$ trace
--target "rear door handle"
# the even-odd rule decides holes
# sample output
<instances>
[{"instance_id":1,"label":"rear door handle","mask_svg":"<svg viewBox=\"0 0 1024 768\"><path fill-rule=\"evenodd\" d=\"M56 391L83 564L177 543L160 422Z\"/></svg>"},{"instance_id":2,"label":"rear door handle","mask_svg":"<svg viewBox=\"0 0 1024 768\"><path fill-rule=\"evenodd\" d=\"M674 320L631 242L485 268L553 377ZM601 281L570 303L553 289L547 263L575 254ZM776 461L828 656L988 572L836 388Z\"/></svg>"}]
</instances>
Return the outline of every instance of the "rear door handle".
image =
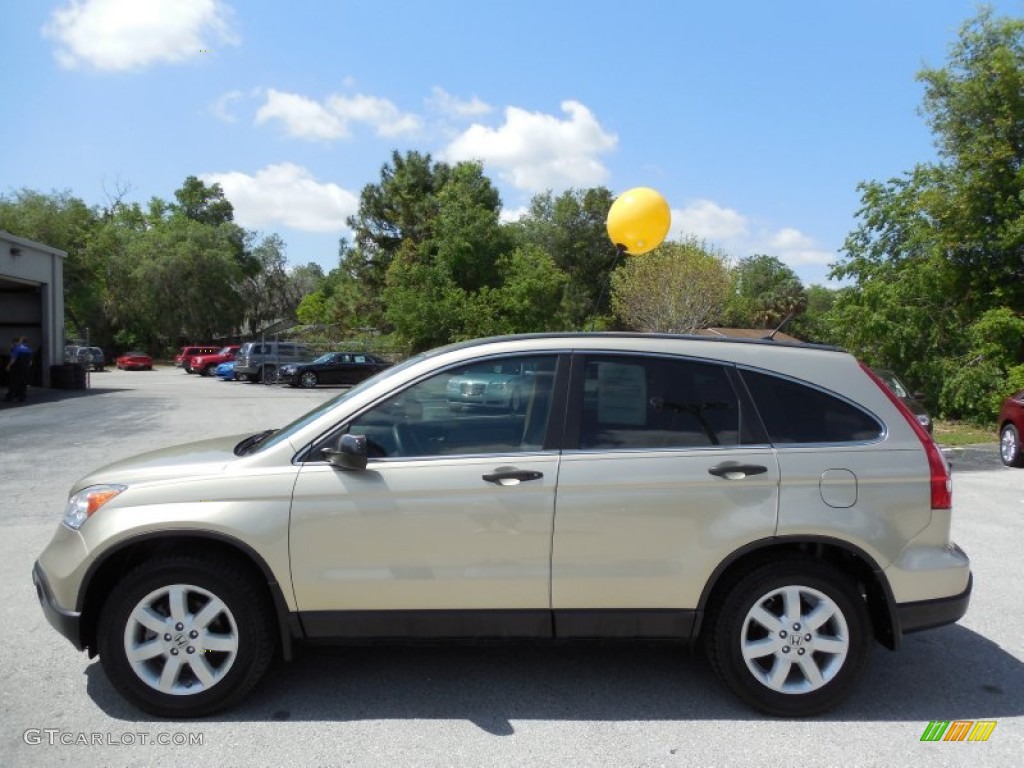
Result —
<instances>
[{"instance_id":1,"label":"rear door handle","mask_svg":"<svg viewBox=\"0 0 1024 768\"><path fill-rule=\"evenodd\" d=\"M482 475L483 480L492 483L504 486L518 485L520 482L540 479L544 476L542 472L503 467L497 469L494 473Z\"/></svg>"},{"instance_id":2,"label":"rear door handle","mask_svg":"<svg viewBox=\"0 0 1024 768\"><path fill-rule=\"evenodd\" d=\"M749 464L743 464L728 462L711 467L708 470L709 474L731 480L735 480L742 479L748 476L762 474L768 471L766 466Z\"/></svg>"}]
</instances>

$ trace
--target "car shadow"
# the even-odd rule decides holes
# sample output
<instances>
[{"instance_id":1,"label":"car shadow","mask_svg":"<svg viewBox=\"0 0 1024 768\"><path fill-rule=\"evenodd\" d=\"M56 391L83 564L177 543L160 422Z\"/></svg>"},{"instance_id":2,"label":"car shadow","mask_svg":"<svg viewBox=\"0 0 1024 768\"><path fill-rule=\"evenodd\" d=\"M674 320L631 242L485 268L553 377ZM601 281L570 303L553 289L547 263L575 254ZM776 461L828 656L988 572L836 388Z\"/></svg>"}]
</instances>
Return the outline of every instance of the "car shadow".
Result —
<instances>
[{"instance_id":1,"label":"car shadow","mask_svg":"<svg viewBox=\"0 0 1024 768\"><path fill-rule=\"evenodd\" d=\"M697 648L641 642L608 644L595 642L567 644L371 645L339 647L299 647L293 663L275 662L260 685L235 708L210 718L218 722L339 721L405 719L468 720L492 735L512 735L516 720L633 721L762 720L766 717L739 703L717 679ZM837 709L812 720L829 721L929 721L934 719L1015 717L1024 714L1024 664L991 641L964 627L953 626L906 637L903 650L894 654L877 646L867 673L849 699ZM86 667L87 693L109 717L132 721L159 721L127 704L110 686L97 662Z\"/></svg>"}]
</instances>

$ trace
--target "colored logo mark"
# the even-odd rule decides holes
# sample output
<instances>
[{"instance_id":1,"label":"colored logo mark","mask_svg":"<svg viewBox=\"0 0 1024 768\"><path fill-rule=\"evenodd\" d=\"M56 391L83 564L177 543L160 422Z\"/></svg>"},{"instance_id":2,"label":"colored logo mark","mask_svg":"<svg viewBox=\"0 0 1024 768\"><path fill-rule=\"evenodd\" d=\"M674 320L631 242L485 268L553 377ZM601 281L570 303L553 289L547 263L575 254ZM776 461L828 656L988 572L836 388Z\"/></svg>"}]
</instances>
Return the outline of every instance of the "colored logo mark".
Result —
<instances>
[{"instance_id":1,"label":"colored logo mark","mask_svg":"<svg viewBox=\"0 0 1024 768\"><path fill-rule=\"evenodd\" d=\"M974 721L966 720L959 720L955 721L930 721L926 727L920 741L988 741L998 721L990 720Z\"/></svg>"}]
</instances>

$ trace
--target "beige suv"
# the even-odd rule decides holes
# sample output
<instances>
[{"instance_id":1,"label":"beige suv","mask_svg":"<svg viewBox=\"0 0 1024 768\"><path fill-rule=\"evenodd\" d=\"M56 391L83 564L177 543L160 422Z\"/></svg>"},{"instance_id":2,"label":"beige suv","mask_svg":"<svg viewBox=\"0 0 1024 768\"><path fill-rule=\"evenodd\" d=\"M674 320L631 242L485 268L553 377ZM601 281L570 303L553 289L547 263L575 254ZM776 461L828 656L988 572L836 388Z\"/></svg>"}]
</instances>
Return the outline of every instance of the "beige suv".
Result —
<instances>
[{"instance_id":1,"label":"beige suv","mask_svg":"<svg viewBox=\"0 0 1024 768\"><path fill-rule=\"evenodd\" d=\"M279 430L197 443L145 454L98 470L73 486L64 519L33 571L46 617L77 647L99 655L112 685L140 708L163 717L203 716L236 702L258 681L276 652L289 659L297 641L402 638L637 638L701 642L720 678L747 704L772 715L804 716L839 703L863 672L875 641L895 650L906 633L957 621L967 609L972 580L968 558L950 539L952 501L949 468L927 431L876 376L843 350L807 346L649 335L581 334L497 338L455 345L414 357L370 379ZM449 407L451 380L495 389L480 396L506 406L483 410Z\"/></svg>"}]
</instances>

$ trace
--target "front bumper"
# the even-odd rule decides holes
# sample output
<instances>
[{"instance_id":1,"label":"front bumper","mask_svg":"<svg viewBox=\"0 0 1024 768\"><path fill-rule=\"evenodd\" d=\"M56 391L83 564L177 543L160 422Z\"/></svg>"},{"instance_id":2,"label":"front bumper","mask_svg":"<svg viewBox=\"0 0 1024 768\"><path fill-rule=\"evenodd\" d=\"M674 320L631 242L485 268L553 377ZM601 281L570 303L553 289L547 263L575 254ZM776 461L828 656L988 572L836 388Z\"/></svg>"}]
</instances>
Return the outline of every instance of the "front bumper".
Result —
<instances>
[{"instance_id":1,"label":"front bumper","mask_svg":"<svg viewBox=\"0 0 1024 768\"><path fill-rule=\"evenodd\" d=\"M79 650L85 650L81 637L81 614L73 611L67 611L57 604L40 565L37 561L33 569L32 577L40 604L45 617L54 628L65 637Z\"/></svg>"},{"instance_id":2,"label":"front bumper","mask_svg":"<svg viewBox=\"0 0 1024 768\"><path fill-rule=\"evenodd\" d=\"M966 588L961 594L942 598L897 604L896 609L901 632L905 634L937 627L956 622L965 615L969 604L973 583L973 574L970 574Z\"/></svg>"}]
</instances>

